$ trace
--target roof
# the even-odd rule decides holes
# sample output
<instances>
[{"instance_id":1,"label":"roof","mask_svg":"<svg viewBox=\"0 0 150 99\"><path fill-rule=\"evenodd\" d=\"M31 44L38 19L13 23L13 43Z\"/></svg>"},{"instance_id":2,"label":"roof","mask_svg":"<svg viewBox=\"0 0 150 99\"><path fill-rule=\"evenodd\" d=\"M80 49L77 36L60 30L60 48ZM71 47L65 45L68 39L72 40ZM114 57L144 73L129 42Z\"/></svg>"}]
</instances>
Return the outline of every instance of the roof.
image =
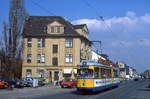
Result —
<instances>
[{"instance_id":1,"label":"roof","mask_svg":"<svg viewBox=\"0 0 150 99\"><path fill-rule=\"evenodd\" d=\"M84 64L88 66L92 65L97 66L102 66L104 64L100 64L93 61L82 60L78 65L80 66Z\"/></svg>"},{"instance_id":2,"label":"roof","mask_svg":"<svg viewBox=\"0 0 150 99\"><path fill-rule=\"evenodd\" d=\"M59 16L28 16L30 17L26 20L25 24L24 33L23 32L25 38L26 37L42 37L40 36L45 37L81 37L87 40L88 40L88 39L84 37L77 32L75 31L75 27L80 27L84 25L73 25L65 19L63 17ZM47 25L55 21L56 21L65 26L64 30L64 34L48 34L47 31Z\"/></svg>"},{"instance_id":3,"label":"roof","mask_svg":"<svg viewBox=\"0 0 150 99\"><path fill-rule=\"evenodd\" d=\"M76 29L84 28L82 27L86 26L86 24L82 24L78 25L74 25L72 26Z\"/></svg>"},{"instance_id":4,"label":"roof","mask_svg":"<svg viewBox=\"0 0 150 99\"><path fill-rule=\"evenodd\" d=\"M84 66L82 67L87 66L97 66L109 68L118 69L118 68L106 65L98 63L94 61L84 60L83 60L77 65L80 66Z\"/></svg>"}]
</instances>

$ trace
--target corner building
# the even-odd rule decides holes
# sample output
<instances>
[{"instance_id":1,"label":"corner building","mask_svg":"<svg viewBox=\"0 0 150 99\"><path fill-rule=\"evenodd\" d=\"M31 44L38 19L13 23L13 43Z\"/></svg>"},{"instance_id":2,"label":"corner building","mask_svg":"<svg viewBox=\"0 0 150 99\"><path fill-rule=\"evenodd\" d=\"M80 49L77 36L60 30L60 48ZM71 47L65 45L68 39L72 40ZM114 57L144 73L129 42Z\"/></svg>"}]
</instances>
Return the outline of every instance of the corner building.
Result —
<instances>
[{"instance_id":1,"label":"corner building","mask_svg":"<svg viewBox=\"0 0 150 99\"><path fill-rule=\"evenodd\" d=\"M51 82L52 83L55 81L66 79L75 79L77 74L76 66L80 63L81 60L90 60L91 58L91 43L88 39L88 36L89 32L87 27L85 24L75 25L72 24L66 20L62 17L58 16L29 16L25 23L24 31L23 36L23 40L24 44L23 49L23 59L22 74L22 78L27 77L31 77L42 78L46 79L47 82Z\"/></svg>"}]
</instances>

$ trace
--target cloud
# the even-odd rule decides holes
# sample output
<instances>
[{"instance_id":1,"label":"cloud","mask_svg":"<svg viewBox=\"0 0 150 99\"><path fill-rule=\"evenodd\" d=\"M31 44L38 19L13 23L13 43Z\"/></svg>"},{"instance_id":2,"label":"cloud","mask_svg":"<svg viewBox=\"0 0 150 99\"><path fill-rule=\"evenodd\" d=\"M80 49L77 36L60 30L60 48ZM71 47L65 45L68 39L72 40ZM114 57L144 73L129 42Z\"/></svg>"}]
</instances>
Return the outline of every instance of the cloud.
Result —
<instances>
[{"instance_id":1,"label":"cloud","mask_svg":"<svg viewBox=\"0 0 150 99\"><path fill-rule=\"evenodd\" d=\"M126 16L133 18L136 17L136 13L132 12L133 11L128 11L126 14Z\"/></svg>"},{"instance_id":2,"label":"cloud","mask_svg":"<svg viewBox=\"0 0 150 99\"><path fill-rule=\"evenodd\" d=\"M134 42L138 40L141 40L141 38L145 38L149 39L150 27L150 13L147 13L141 16L137 16L136 13L129 11L128 11L125 16L121 17L114 17L105 19L105 22L99 19L79 19L72 22L74 24L87 24L88 27L90 31L90 35L91 39L100 39L104 41L111 42L115 40L115 41L117 40L123 43L125 44L123 45L129 45L124 42L121 41L129 41Z\"/></svg>"},{"instance_id":3,"label":"cloud","mask_svg":"<svg viewBox=\"0 0 150 99\"><path fill-rule=\"evenodd\" d=\"M76 24L87 24L88 27L90 31L90 35L89 36L91 40L101 40L102 42L102 48L104 53L108 54L111 59L115 61L124 61L130 64L136 65L141 67L142 66L149 65L149 60L144 60L150 58L150 54L146 54L150 52L150 13L146 13L143 15L139 16L134 12L129 11L124 15L126 16L117 17L113 17L105 19L105 22L99 19L81 19L75 20L71 23Z\"/></svg>"},{"instance_id":4,"label":"cloud","mask_svg":"<svg viewBox=\"0 0 150 99\"><path fill-rule=\"evenodd\" d=\"M90 28L92 30L97 29L95 30L100 29L102 30L104 26L103 22L99 20L95 19L79 19L74 21L71 23L76 24L87 24L88 28Z\"/></svg>"},{"instance_id":5,"label":"cloud","mask_svg":"<svg viewBox=\"0 0 150 99\"><path fill-rule=\"evenodd\" d=\"M104 22L102 20L98 19L79 19L72 22L74 24L87 24L89 28L98 29L103 29L104 27L105 24L108 25L106 26L113 27L114 25L118 25L119 24L127 26L132 25L136 26L137 24L135 23L141 23L139 22L146 23L150 23L150 13L148 13L142 16L136 16L136 13L129 11L125 14L127 15L123 17L114 17L107 19L105 19L105 23L104 25Z\"/></svg>"},{"instance_id":6,"label":"cloud","mask_svg":"<svg viewBox=\"0 0 150 99\"><path fill-rule=\"evenodd\" d=\"M141 45L145 45L150 46L150 39L142 39L137 42Z\"/></svg>"}]
</instances>

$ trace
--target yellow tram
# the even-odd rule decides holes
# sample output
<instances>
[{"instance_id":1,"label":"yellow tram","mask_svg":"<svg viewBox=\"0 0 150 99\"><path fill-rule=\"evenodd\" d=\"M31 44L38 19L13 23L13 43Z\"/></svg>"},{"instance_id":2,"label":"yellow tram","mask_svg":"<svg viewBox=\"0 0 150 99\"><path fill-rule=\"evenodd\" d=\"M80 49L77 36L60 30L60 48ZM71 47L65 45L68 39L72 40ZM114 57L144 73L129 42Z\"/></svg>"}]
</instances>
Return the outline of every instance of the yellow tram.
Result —
<instances>
[{"instance_id":1,"label":"yellow tram","mask_svg":"<svg viewBox=\"0 0 150 99\"><path fill-rule=\"evenodd\" d=\"M98 91L113 87L118 87L120 82L119 75L118 77L119 71L119 69L114 67L104 65L91 61L85 61L85 60L81 62L77 67L77 75L78 73L77 80L77 90L80 91Z\"/></svg>"}]
</instances>

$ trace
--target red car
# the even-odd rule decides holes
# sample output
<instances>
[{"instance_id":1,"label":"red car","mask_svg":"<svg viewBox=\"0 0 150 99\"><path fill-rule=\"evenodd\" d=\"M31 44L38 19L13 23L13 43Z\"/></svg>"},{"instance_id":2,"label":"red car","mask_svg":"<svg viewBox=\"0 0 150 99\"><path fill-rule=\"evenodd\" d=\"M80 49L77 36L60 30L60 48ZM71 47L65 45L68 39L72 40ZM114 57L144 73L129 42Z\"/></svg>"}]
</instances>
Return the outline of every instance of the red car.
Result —
<instances>
[{"instance_id":1,"label":"red car","mask_svg":"<svg viewBox=\"0 0 150 99\"><path fill-rule=\"evenodd\" d=\"M71 88L76 87L77 83L75 80L65 80L63 81L62 81L60 85L61 85L62 88Z\"/></svg>"},{"instance_id":2,"label":"red car","mask_svg":"<svg viewBox=\"0 0 150 99\"><path fill-rule=\"evenodd\" d=\"M7 88L8 87L8 83L4 81L0 81L0 88Z\"/></svg>"}]
</instances>

